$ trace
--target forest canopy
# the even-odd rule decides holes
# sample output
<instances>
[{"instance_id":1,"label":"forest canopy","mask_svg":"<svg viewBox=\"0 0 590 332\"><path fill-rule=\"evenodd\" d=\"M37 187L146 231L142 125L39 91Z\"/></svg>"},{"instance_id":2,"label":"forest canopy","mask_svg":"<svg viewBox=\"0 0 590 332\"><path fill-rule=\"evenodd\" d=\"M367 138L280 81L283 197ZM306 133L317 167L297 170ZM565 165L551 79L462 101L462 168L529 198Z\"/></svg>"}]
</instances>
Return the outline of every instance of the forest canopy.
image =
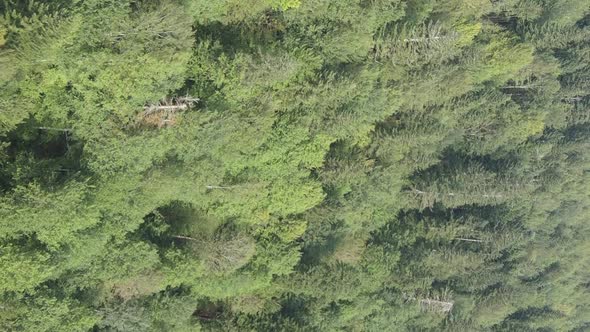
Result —
<instances>
[{"instance_id":1,"label":"forest canopy","mask_svg":"<svg viewBox=\"0 0 590 332\"><path fill-rule=\"evenodd\" d=\"M0 5L0 331L433 331L589 331L590 319L590 2L585 0L1 0Z\"/></svg>"}]
</instances>

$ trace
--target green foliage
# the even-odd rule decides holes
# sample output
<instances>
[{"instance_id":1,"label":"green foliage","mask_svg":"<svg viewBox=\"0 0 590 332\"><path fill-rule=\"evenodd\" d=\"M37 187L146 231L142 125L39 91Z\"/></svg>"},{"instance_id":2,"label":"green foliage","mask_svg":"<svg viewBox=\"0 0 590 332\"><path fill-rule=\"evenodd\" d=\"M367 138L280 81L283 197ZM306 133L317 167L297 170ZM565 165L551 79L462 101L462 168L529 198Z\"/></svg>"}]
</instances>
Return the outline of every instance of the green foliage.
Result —
<instances>
[{"instance_id":1,"label":"green foliage","mask_svg":"<svg viewBox=\"0 0 590 332\"><path fill-rule=\"evenodd\" d=\"M24 187L16 187L12 194L2 198L0 219L2 223L2 237L10 239L19 237L24 235L29 236L35 235L39 240L51 249L55 249L62 245L75 242L77 232L90 228L99 222L99 212L89 204L87 204L87 186L83 183L72 182L57 193L45 191L35 184Z\"/></svg>"},{"instance_id":2,"label":"green foliage","mask_svg":"<svg viewBox=\"0 0 590 332\"><path fill-rule=\"evenodd\" d=\"M41 283L52 277L56 270L51 266L50 257L47 253L32 250L23 246L25 248L20 248L10 244L2 247L2 254L0 258L3 267L0 279L2 282L2 292L22 292L33 289Z\"/></svg>"},{"instance_id":3,"label":"green foliage","mask_svg":"<svg viewBox=\"0 0 590 332\"><path fill-rule=\"evenodd\" d=\"M69 299L62 300L52 296L44 295L40 292L35 298L21 301L14 301L6 302L10 307L2 307L0 310L2 313L0 320L0 326L4 329L10 331L53 331L57 330L72 331L84 331L89 330L101 319L92 310L75 300Z\"/></svg>"},{"instance_id":4,"label":"green foliage","mask_svg":"<svg viewBox=\"0 0 590 332\"><path fill-rule=\"evenodd\" d=\"M5 0L0 5L0 331L582 331L588 328L590 305L588 292L590 188L590 29L588 0L553 0L314 0L91 0L27 1Z\"/></svg>"}]
</instances>

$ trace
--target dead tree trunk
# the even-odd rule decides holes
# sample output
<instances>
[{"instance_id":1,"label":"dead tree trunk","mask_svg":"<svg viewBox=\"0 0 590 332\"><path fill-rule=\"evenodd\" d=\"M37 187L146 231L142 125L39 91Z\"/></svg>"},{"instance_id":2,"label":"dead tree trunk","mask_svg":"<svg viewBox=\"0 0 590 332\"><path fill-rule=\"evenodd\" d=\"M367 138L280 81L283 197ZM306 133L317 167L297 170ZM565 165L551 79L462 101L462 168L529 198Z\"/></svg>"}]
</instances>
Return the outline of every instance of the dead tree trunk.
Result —
<instances>
[{"instance_id":1,"label":"dead tree trunk","mask_svg":"<svg viewBox=\"0 0 590 332\"><path fill-rule=\"evenodd\" d=\"M425 299L421 299L420 302L420 306L421 306L423 310L435 311L436 312L447 313L451 311L454 305L454 302L441 301L427 298Z\"/></svg>"},{"instance_id":2,"label":"dead tree trunk","mask_svg":"<svg viewBox=\"0 0 590 332\"><path fill-rule=\"evenodd\" d=\"M575 103L580 102L583 98L578 96L578 97L563 98L562 101L569 103Z\"/></svg>"},{"instance_id":3,"label":"dead tree trunk","mask_svg":"<svg viewBox=\"0 0 590 332\"><path fill-rule=\"evenodd\" d=\"M46 127L37 127L35 128L41 130L56 131L69 132L74 131L70 128L64 128Z\"/></svg>"},{"instance_id":4,"label":"dead tree trunk","mask_svg":"<svg viewBox=\"0 0 590 332\"><path fill-rule=\"evenodd\" d=\"M453 240L464 241L471 242L475 242L480 243L485 242L484 240L476 239L465 238L455 237L457 238L453 238Z\"/></svg>"},{"instance_id":5,"label":"dead tree trunk","mask_svg":"<svg viewBox=\"0 0 590 332\"><path fill-rule=\"evenodd\" d=\"M176 235L172 237L176 239L187 240L194 241L198 241L200 240L190 237L178 235Z\"/></svg>"},{"instance_id":6,"label":"dead tree trunk","mask_svg":"<svg viewBox=\"0 0 590 332\"><path fill-rule=\"evenodd\" d=\"M438 36L434 37L426 37L414 38L410 38L404 39L404 42L422 42L435 40L439 40L444 38L446 38L441 36Z\"/></svg>"},{"instance_id":7,"label":"dead tree trunk","mask_svg":"<svg viewBox=\"0 0 590 332\"><path fill-rule=\"evenodd\" d=\"M210 190L215 189L231 189L234 187L232 186L219 186L211 185L207 185L206 188Z\"/></svg>"},{"instance_id":8,"label":"dead tree trunk","mask_svg":"<svg viewBox=\"0 0 590 332\"><path fill-rule=\"evenodd\" d=\"M188 104L192 104L196 103L200 101L200 98L191 97L187 96L188 97L180 97L176 98L177 101L181 103Z\"/></svg>"},{"instance_id":9,"label":"dead tree trunk","mask_svg":"<svg viewBox=\"0 0 590 332\"><path fill-rule=\"evenodd\" d=\"M542 85L537 85L531 84L529 85L508 85L500 87L501 89L512 90L529 90L538 88Z\"/></svg>"},{"instance_id":10,"label":"dead tree trunk","mask_svg":"<svg viewBox=\"0 0 590 332\"><path fill-rule=\"evenodd\" d=\"M187 104L180 104L178 105L152 105L144 107L144 116L146 116L156 112L163 111L179 111L179 110L183 111L189 108Z\"/></svg>"}]
</instances>

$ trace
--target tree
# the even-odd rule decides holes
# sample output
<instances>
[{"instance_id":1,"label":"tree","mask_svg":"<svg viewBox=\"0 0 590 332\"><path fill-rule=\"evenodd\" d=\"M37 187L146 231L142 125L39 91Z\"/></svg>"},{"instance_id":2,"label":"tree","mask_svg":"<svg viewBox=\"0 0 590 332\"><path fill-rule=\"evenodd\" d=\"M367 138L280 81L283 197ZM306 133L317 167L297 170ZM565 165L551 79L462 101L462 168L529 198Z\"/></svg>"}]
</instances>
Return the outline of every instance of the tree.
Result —
<instances>
[{"instance_id":1,"label":"tree","mask_svg":"<svg viewBox=\"0 0 590 332\"><path fill-rule=\"evenodd\" d=\"M406 2L399 0L248 0L4 1L0 5L0 330L15 331L579 331L589 328L588 272L590 112L590 55L588 3L581 0L419 0Z\"/></svg>"}]
</instances>

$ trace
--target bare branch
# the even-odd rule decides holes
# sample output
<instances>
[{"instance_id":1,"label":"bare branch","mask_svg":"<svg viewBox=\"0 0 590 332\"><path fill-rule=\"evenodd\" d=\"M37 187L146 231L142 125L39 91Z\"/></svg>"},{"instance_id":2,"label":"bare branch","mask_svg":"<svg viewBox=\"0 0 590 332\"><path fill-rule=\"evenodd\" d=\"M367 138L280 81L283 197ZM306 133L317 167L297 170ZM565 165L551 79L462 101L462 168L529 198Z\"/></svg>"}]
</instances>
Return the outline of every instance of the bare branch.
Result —
<instances>
[{"instance_id":1,"label":"bare branch","mask_svg":"<svg viewBox=\"0 0 590 332\"><path fill-rule=\"evenodd\" d=\"M444 313L447 313L451 311L454 305L454 302L449 302L436 300L427 298L428 299L422 299L420 300L420 304L423 309L427 309Z\"/></svg>"},{"instance_id":2,"label":"bare branch","mask_svg":"<svg viewBox=\"0 0 590 332\"><path fill-rule=\"evenodd\" d=\"M173 238L184 240L188 240L193 241L201 242L200 240L190 237L178 235L174 235L176 236L173 236Z\"/></svg>"},{"instance_id":3,"label":"bare branch","mask_svg":"<svg viewBox=\"0 0 590 332\"><path fill-rule=\"evenodd\" d=\"M180 104L178 105L152 105L144 107L145 113L144 111L144 116L146 116L151 114L155 112L164 111L171 111L184 110L188 109L188 105L186 104Z\"/></svg>"},{"instance_id":4,"label":"bare branch","mask_svg":"<svg viewBox=\"0 0 590 332\"><path fill-rule=\"evenodd\" d=\"M484 242L486 241L478 239L474 239L464 238L457 237L452 239L460 241L474 242L478 242L479 243Z\"/></svg>"},{"instance_id":5,"label":"bare branch","mask_svg":"<svg viewBox=\"0 0 590 332\"><path fill-rule=\"evenodd\" d=\"M60 131L65 132L70 132L74 130L70 128L64 128L46 127L36 127L37 129L44 130Z\"/></svg>"},{"instance_id":6,"label":"bare branch","mask_svg":"<svg viewBox=\"0 0 590 332\"><path fill-rule=\"evenodd\" d=\"M211 190L212 189L231 189L234 187L226 186L219 186L211 185L207 185L206 188Z\"/></svg>"}]
</instances>

